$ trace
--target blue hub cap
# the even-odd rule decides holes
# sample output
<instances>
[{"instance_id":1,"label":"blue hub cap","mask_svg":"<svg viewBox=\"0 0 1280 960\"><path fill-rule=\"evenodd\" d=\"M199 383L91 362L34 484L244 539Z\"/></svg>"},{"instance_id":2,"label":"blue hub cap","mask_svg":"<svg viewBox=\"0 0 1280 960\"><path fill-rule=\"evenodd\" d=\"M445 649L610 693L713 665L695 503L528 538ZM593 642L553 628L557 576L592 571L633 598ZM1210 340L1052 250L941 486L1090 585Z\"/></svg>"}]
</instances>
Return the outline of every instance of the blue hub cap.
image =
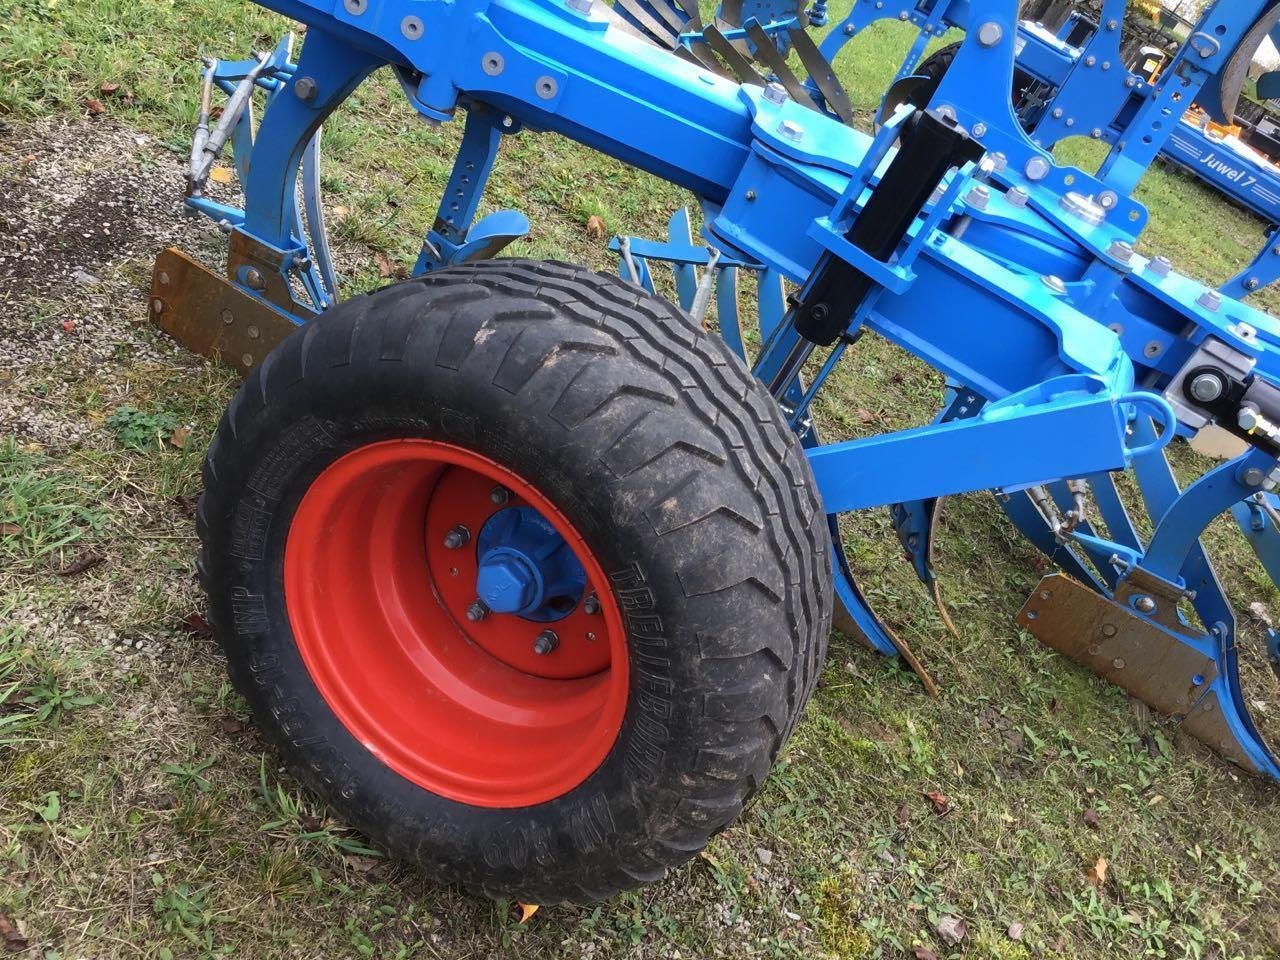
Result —
<instances>
[{"instance_id":1,"label":"blue hub cap","mask_svg":"<svg viewBox=\"0 0 1280 960\"><path fill-rule=\"evenodd\" d=\"M583 568L566 542L552 526L534 508L521 506L500 510L486 521L478 536L476 545L479 568L477 576L477 595L491 612L517 615L532 620L545 622L560 619L572 611L582 599L586 578Z\"/></svg>"}]
</instances>

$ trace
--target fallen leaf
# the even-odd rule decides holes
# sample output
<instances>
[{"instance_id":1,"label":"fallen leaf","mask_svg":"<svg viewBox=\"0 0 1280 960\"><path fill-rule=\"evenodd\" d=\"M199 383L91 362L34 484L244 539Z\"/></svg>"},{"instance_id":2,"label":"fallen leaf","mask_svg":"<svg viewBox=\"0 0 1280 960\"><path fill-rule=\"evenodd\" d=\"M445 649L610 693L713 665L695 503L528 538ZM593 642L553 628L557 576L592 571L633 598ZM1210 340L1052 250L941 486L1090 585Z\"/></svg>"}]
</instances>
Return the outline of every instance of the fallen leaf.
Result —
<instances>
[{"instance_id":1,"label":"fallen leaf","mask_svg":"<svg viewBox=\"0 0 1280 960\"><path fill-rule=\"evenodd\" d=\"M31 154L26 156L21 159L21 163L23 167L30 166L37 159L35 154Z\"/></svg>"},{"instance_id":2,"label":"fallen leaf","mask_svg":"<svg viewBox=\"0 0 1280 960\"><path fill-rule=\"evenodd\" d=\"M1007 929L1007 935L1011 940L1018 941L1022 939L1026 927L1020 922L1013 922Z\"/></svg>"},{"instance_id":3,"label":"fallen leaf","mask_svg":"<svg viewBox=\"0 0 1280 960\"><path fill-rule=\"evenodd\" d=\"M125 87L121 94L122 99L126 105L132 105L135 97L134 90Z\"/></svg>"},{"instance_id":4,"label":"fallen leaf","mask_svg":"<svg viewBox=\"0 0 1280 960\"><path fill-rule=\"evenodd\" d=\"M930 801L935 813L940 816L945 814L950 811L951 803L950 798L938 791L923 791L923 795Z\"/></svg>"},{"instance_id":5,"label":"fallen leaf","mask_svg":"<svg viewBox=\"0 0 1280 960\"><path fill-rule=\"evenodd\" d=\"M12 953L22 953L29 947L28 941L17 929L15 925L4 914L0 914L0 935L7 950Z\"/></svg>"},{"instance_id":6,"label":"fallen leaf","mask_svg":"<svg viewBox=\"0 0 1280 960\"><path fill-rule=\"evenodd\" d=\"M395 270L394 264L386 255L381 252L375 252L375 259L378 269L379 276L384 279L391 278Z\"/></svg>"},{"instance_id":7,"label":"fallen leaf","mask_svg":"<svg viewBox=\"0 0 1280 960\"><path fill-rule=\"evenodd\" d=\"M591 215L587 221L586 226L586 231L589 236L598 239L603 239L606 232L606 226L602 218L596 215Z\"/></svg>"},{"instance_id":8,"label":"fallen leaf","mask_svg":"<svg viewBox=\"0 0 1280 960\"><path fill-rule=\"evenodd\" d=\"M921 947L914 947L912 950L914 960L938 960L937 954L929 948Z\"/></svg>"},{"instance_id":9,"label":"fallen leaf","mask_svg":"<svg viewBox=\"0 0 1280 960\"><path fill-rule=\"evenodd\" d=\"M181 426L175 429L168 440L169 444L179 449L183 449L191 432L191 426Z\"/></svg>"},{"instance_id":10,"label":"fallen leaf","mask_svg":"<svg viewBox=\"0 0 1280 960\"><path fill-rule=\"evenodd\" d=\"M857 411L857 416L860 421L864 423L870 423L875 419L875 415L872 412L865 408L859 408Z\"/></svg>"},{"instance_id":11,"label":"fallen leaf","mask_svg":"<svg viewBox=\"0 0 1280 960\"><path fill-rule=\"evenodd\" d=\"M11 522L0 523L0 536L16 536L21 534L23 528L19 524Z\"/></svg>"},{"instance_id":12,"label":"fallen leaf","mask_svg":"<svg viewBox=\"0 0 1280 960\"><path fill-rule=\"evenodd\" d=\"M369 874L381 867L385 861L378 858L353 854L347 854L344 859L354 869L362 873Z\"/></svg>"},{"instance_id":13,"label":"fallen leaf","mask_svg":"<svg viewBox=\"0 0 1280 960\"><path fill-rule=\"evenodd\" d=\"M910 810L904 802L897 808L894 815L896 820L901 824L905 824L909 822L911 818L911 814Z\"/></svg>"},{"instance_id":14,"label":"fallen leaf","mask_svg":"<svg viewBox=\"0 0 1280 960\"><path fill-rule=\"evenodd\" d=\"M1083 821L1085 825L1091 829L1097 829L1100 825L1100 817L1096 810L1090 808L1085 810L1083 814Z\"/></svg>"},{"instance_id":15,"label":"fallen leaf","mask_svg":"<svg viewBox=\"0 0 1280 960\"><path fill-rule=\"evenodd\" d=\"M112 82L103 82L100 87L100 92L104 95L110 96L116 93L120 88L120 84Z\"/></svg>"},{"instance_id":16,"label":"fallen leaf","mask_svg":"<svg viewBox=\"0 0 1280 960\"><path fill-rule=\"evenodd\" d=\"M105 562L105 557L91 552L85 552L70 564L55 571L58 576L67 577L79 575Z\"/></svg>"},{"instance_id":17,"label":"fallen leaf","mask_svg":"<svg viewBox=\"0 0 1280 960\"><path fill-rule=\"evenodd\" d=\"M336 205L332 208L332 212L335 218L341 218L347 216L349 212L349 208L341 205Z\"/></svg>"},{"instance_id":18,"label":"fallen leaf","mask_svg":"<svg viewBox=\"0 0 1280 960\"><path fill-rule=\"evenodd\" d=\"M211 168L209 172L209 178L215 182L223 184L228 184L232 182L233 178L232 170L227 166L216 165Z\"/></svg>"},{"instance_id":19,"label":"fallen leaf","mask_svg":"<svg viewBox=\"0 0 1280 960\"><path fill-rule=\"evenodd\" d=\"M935 929L940 936L951 945L957 945L963 941L967 935L967 922L961 918L947 915L941 918L935 926Z\"/></svg>"},{"instance_id":20,"label":"fallen leaf","mask_svg":"<svg viewBox=\"0 0 1280 960\"><path fill-rule=\"evenodd\" d=\"M94 99L90 99L85 102L85 109L87 114L91 116L96 116L101 115L106 112L106 108L100 100Z\"/></svg>"},{"instance_id":21,"label":"fallen leaf","mask_svg":"<svg viewBox=\"0 0 1280 960\"><path fill-rule=\"evenodd\" d=\"M69 334L73 332L75 328L75 323L71 320L63 320L61 323L62 331Z\"/></svg>"},{"instance_id":22,"label":"fallen leaf","mask_svg":"<svg viewBox=\"0 0 1280 960\"><path fill-rule=\"evenodd\" d=\"M201 639L208 639L213 637L213 629L203 615L198 612L192 612L182 618L182 622L190 633L194 636Z\"/></svg>"},{"instance_id":23,"label":"fallen leaf","mask_svg":"<svg viewBox=\"0 0 1280 960\"><path fill-rule=\"evenodd\" d=\"M299 824L305 831L314 832L320 830L324 824L321 818L303 814L299 816Z\"/></svg>"},{"instance_id":24,"label":"fallen leaf","mask_svg":"<svg viewBox=\"0 0 1280 960\"><path fill-rule=\"evenodd\" d=\"M220 726L223 732L230 735L236 735L242 733L245 729L245 725L239 720L233 717L223 717L220 721Z\"/></svg>"},{"instance_id":25,"label":"fallen leaf","mask_svg":"<svg viewBox=\"0 0 1280 960\"><path fill-rule=\"evenodd\" d=\"M195 516L197 505L197 499L180 493L172 499L173 504L179 508L184 515L190 518Z\"/></svg>"},{"instance_id":26,"label":"fallen leaf","mask_svg":"<svg viewBox=\"0 0 1280 960\"><path fill-rule=\"evenodd\" d=\"M539 905L533 904L518 903L521 913L519 921L521 924L525 923L539 911Z\"/></svg>"},{"instance_id":27,"label":"fallen leaf","mask_svg":"<svg viewBox=\"0 0 1280 960\"><path fill-rule=\"evenodd\" d=\"M1087 869L1085 873L1087 879L1090 884L1097 889L1101 889L1105 883L1109 865L1105 857L1099 856L1095 864Z\"/></svg>"}]
</instances>

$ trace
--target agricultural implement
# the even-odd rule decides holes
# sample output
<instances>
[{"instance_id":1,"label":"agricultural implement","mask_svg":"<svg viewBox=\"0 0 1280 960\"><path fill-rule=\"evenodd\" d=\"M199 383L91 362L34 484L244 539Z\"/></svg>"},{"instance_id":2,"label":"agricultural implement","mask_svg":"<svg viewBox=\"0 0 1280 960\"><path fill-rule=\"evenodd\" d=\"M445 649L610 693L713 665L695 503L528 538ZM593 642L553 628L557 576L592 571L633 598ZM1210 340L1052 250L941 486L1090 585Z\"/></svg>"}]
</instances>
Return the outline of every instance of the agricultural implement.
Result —
<instances>
[{"instance_id":1,"label":"agricultural implement","mask_svg":"<svg viewBox=\"0 0 1280 960\"><path fill-rule=\"evenodd\" d=\"M395 853L483 891L541 903L596 898L658 878L731 822L762 783L818 678L832 617L887 654L899 645L859 592L838 531L841 513L887 506L915 570L927 584L939 497L990 489L1021 531L1057 563L1018 615L1029 632L1135 694L1246 770L1278 778L1280 767L1253 723L1239 683L1239 657L1280 658L1274 632L1250 649L1198 538L1211 520L1230 512L1274 582L1280 563L1275 487L1280 478L1280 329L1267 314L1133 252L1148 215L1131 192L1193 99L1229 114L1239 67L1280 17L1278 3L1217 2L1154 83L1090 52L1072 62L1054 96L1077 97L1112 150L1097 174L1058 165L1048 148L1075 125L1029 137L1007 94L1026 61L1014 0L859 2L845 15L768 0L728 0L706 21L695 3L644 0L268 0L266 5L308 26L296 60L289 41L243 61L207 61L187 202L230 235L223 276L171 249L157 260L150 306L158 323L188 345L248 372L205 459L200 571L233 678L288 761L340 813ZM397 75L410 106L434 124L466 115L460 150L410 281L341 302L320 200L320 128L369 73L385 65ZM679 214L666 241L618 238L618 278L559 263L491 258L529 228L517 210L476 217L486 180L504 137L551 129L690 190L702 208L702 244ZM927 362L950 384L932 424L858 440L822 440L809 413L815 397L869 329ZM864 133L830 63L865 26L889 17L919 29L899 76L911 80L931 41L958 27L965 38L925 103L890 93L873 133ZM1181 490L1164 452L1177 434L1235 447L1228 458ZM208 171L228 143L244 190L243 209L207 196ZM739 316L736 276L756 274L759 308ZM678 306L653 292L657 266L672 268ZM706 330L713 301L720 334Z\"/></svg>"}]
</instances>

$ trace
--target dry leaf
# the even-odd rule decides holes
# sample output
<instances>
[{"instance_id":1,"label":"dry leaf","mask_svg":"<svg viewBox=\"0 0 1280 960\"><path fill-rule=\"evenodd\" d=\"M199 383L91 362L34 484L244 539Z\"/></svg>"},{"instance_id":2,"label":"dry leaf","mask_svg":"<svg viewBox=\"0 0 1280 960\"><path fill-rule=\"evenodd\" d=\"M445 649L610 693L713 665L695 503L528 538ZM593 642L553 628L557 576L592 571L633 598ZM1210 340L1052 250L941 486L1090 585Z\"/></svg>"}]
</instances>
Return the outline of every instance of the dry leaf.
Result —
<instances>
[{"instance_id":1,"label":"dry leaf","mask_svg":"<svg viewBox=\"0 0 1280 960\"><path fill-rule=\"evenodd\" d=\"M539 905L533 904L518 903L521 913L519 922L523 924L536 914L540 908Z\"/></svg>"},{"instance_id":2,"label":"dry leaf","mask_svg":"<svg viewBox=\"0 0 1280 960\"><path fill-rule=\"evenodd\" d=\"M194 518L197 508L197 499L180 493L172 499L172 503L180 509L183 514L189 518Z\"/></svg>"},{"instance_id":3,"label":"dry leaf","mask_svg":"<svg viewBox=\"0 0 1280 960\"><path fill-rule=\"evenodd\" d=\"M875 419L875 415L867 409L863 408L859 408L857 411L857 416L860 421L864 423L870 423Z\"/></svg>"},{"instance_id":4,"label":"dry leaf","mask_svg":"<svg viewBox=\"0 0 1280 960\"><path fill-rule=\"evenodd\" d=\"M229 735L236 735L242 733L245 729L245 725L239 720L233 717L223 717L220 721L220 726L223 732Z\"/></svg>"},{"instance_id":5,"label":"dry leaf","mask_svg":"<svg viewBox=\"0 0 1280 960\"><path fill-rule=\"evenodd\" d=\"M23 157L20 161L23 167L30 166L37 159L35 154L31 154Z\"/></svg>"},{"instance_id":6,"label":"dry leaf","mask_svg":"<svg viewBox=\"0 0 1280 960\"><path fill-rule=\"evenodd\" d=\"M1083 814L1083 821L1086 826L1092 829L1097 829L1100 824L1100 818L1096 810L1090 809L1086 809Z\"/></svg>"},{"instance_id":7,"label":"dry leaf","mask_svg":"<svg viewBox=\"0 0 1280 960\"><path fill-rule=\"evenodd\" d=\"M332 208L332 212L335 218L341 218L347 216L350 212L348 207L341 205L336 205Z\"/></svg>"},{"instance_id":8,"label":"dry leaf","mask_svg":"<svg viewBox=\"0 0 1280 960\"><path fill-rule=\"evenodd\" d=\"M384 279L392 277L395 269L394 265L390 259L382 252L375 252L375 261L377 265L379 276Z\"/></svg>"},{"instance_id":9,"label":"dry leaf","mask_svg":"<svg viewBox=\"0 0 1280 960\"><path fill-rule=\"evenodd\" d=\"M0 536L17 536L21 534L23 528L19 524L11 522L4 522L0 524Z\"/></svg>"},{"instance_id":10,"label":"dry leaf","mask_svg":"<svg viewBox=\"0 0 1280 960\"><path fill-rule=\"evenodd\" d=\"M1007 929L1007 935L1011 940L1018 941L1022 939L1026 927L1020 922L1013 922Z\"/></svg>"},{"instance_id":11,"label":"dry leaf","mask_svg":"<svg viewBox=\"0 0 1280 960\"><path fill-rule=\"evenodd\" d=\"M168 441L173 447L180 449L184 448L192 429L190 426L181 426L173 431Z\"/></svg>"},{"instance_id":12,"label":"dry leaf","mask_svg":"<svg viewBox=\"0 0 1280 960\"><path fill-rule=\"evenodd\" d=\"M950 916L943 916L934 927L937 933L948 943L954 946L962 942L967 935L967 922L961 918Z\"/></svg>"},{"instance_id":13,"label":"dry leaf","mask_svg":"<svg viewBox=\"0 0 1280 960\"><path fill-rule=\"evenodd\" d=\"M944 794L937 791L923 791L923 795L929 800L934 810L939 816L944 815L950 810L951 800Z\"/></svg>"},{"instance_id":14,"label":"dry leaf","mask_svg":"<svg viewBox=\"0 0 1280 960\"><path fill-rule=\"evenodd\" d=\"M70 564L55 571L58 576L67 577L79 575L106 561L104 557L91 552L85 552Z\"/></svg>"},{"instance_id":15,"label":"dry leaf","mask_svg":"<svg viewBox=\"0 0 1280 960\"><path fill-rule=\"evenodd\" d=\"M62 331L69 334L73 332L75 328L75 323L71 320L63 320L61 323Z\"/></svg>"},{"instance_id":16,"label":"dry leaf","mask_svg":"<svg viewBox=\"0 0 1280 960\"><path fill-rule=\"evenodd\" d=\"M105 82L101 84L100 89L101 94L108 96L115 94L120 89L120 85L118 83L110 82Z\"/></svg>"},{"instance_id":17,"label":"dry leaf","mask_svg":"<svg viewBox=\"0 0 1280 960\"><path fill-rule=\"evenodd\" d=\"M1099 856L1095 864L1087 869L1085 873L1087 879L1090 884L1097 889L1101 889L1105 883L1109 865L1105 857Z\"/></svg>"},{"instance_id":18,"label":"dry leaf","mask_svg":"<svg viewBox=\"0 0 1280 960\"><path fill-rule=\"evenodd\" d=\"M100 100L94 99L88 99L85 104L86 113L91 116L97 116L105 113L106 109L104 105Z\"/></svg>"},{"instance_id":19,"label":"dry leaf","mask_svg":"<svg viewBox=\"0 0 1280 960\"><path fill-rule=\"evenodd\" d=\"M586 231L589 236L596 239L603 239L606 232L606 226L602 218L596 215L591 215L587 221L586 226Z\"/></svg>"},{"instance_id":20,"label":"dry leaf","mask_svg":"<svg viewBox=\"0 0 1280 960\"><path fill-rule=\"evenodd\" d=\"M381 867L385 861L378 858L352 854L347 854L344 858L347 863L354 869L362 873L369 874Z\"/></svg>"},{"instance_id":21,"label":"dry leaf","mask_svg":"<svg viewBox=\"0 0 1280 960\"><path fill-rule=\"evenodd\" d=\"M897 808L894 815L898 823L905 824L911 820L911 813L905 802Z\"/></svg>"},{"instance_id":22,"label":"dry leaf","mask_svg":"<svg viewBox=\"0 0 1280 960\"><path fill-rule=\"evenodd\" d=\"M7 951L15 954L24 952L29 946L27 938L20 933L12 922L4 914L0 914L0 937L3 941Z\"/></svg>"},{"instance_id":23,"label":"dry leaf","mask_svg":"<svg viewBox=\"0 0 1280 960\"><path fill-rule=\"evenodd\" d=\"M225 166L215 165L209 170L209 179L217 183L228 184L232 182L233 176L231 169Z\"/></svg>"},{"instance_id":24,"label":"dry leaf","mask_svg":"<svg viewBox=\"0 0 1280 960\"><path fill-rule=\"evenodd\" d=\"M929 948L921 947L914 947L912 950L914 960L938 960L936 953Z\"/></svg>"},{"instance_id":25,"label":"dry leaf","mask_svg":"<svg viewBox=\"0 0 1280 960\"><path fill-rule=\"evenodd\" d=\"M213 629L204 616L198 612L192 612L182 618L182 622L188 631L194 636L201 639L208 639L213 637Z\"/></svg>"}]
</instances>

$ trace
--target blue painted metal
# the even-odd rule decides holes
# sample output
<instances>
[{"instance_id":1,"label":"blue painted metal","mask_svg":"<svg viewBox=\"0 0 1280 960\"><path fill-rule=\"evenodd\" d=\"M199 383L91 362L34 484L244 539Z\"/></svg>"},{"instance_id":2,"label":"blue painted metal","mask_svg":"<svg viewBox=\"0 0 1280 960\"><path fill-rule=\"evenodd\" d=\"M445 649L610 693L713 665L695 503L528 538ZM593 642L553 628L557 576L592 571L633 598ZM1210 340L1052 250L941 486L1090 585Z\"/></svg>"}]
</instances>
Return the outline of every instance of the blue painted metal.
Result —
<instances>
[{"instance_id":1,"label":"blue painted metal","mask_svg":"<svg viewBox=\"0 0 1280 960\"><path fill-rule=\"evenodd\" d=\"M1183 119L1163 150L1162 156L1188 171L1239 204L1256 213L1272 224L1280 224L1280 168L1265 157L1255 156L1236 149L1188 117Z\"/></svg>"},{"instance_id":2,"label":"blue painted metal","mask_svg":"<svg viewBox=\"0 0 1280 960\"><path fill-rule=\"evenodd\" d=\"M539 512L529 507L508 507L491 515L476 538L478 565L476 591L478 597L492 612L514 614L531 620L547 622L563 618L575 608L583 596L586 580L584 569L564 539Z\"/></svg>"},{"instance_id":3,"label":"blue painted metal","mask_svg":"<svg viewBox=\"0 0 1280 960\"><path fill-rule=\"evenodd\" d=\"M299 279L322 311L333 282L320 274L297 208L295 187L302 159L321 125L371 70L387 63L397 72L411 105L433 122L468 115L460 152L415 272L491 254L529 227L514 210L475 220L485 182L504 135L520 129L556 131L692 191L701 205L705 246L693 243L688 216L673 217L666 243L618 238L622 276L654 290L653 263L670 264L680 304L695 311L709 273L724 338L770 384L807 450L839 546L834 517L847 511L894 504L920 576L931 576L919 537L936 497L996 488L1027 535L1077 577L1108 594L1140 570L1197 591L1196 612L1218 630L1185 641L1220 664L1213 690L1233 711L1232 730L1256 766L1277 773L1243 711L1234 661L1234 619L1197 540L1207 521L1257 492L1241 484L1240 466L1272 470L1275 456L1257 450L1179 493L1162 451L1180 425L1163 393L1192 352L1211 335L1257 361L1259 375L1280 380L1280 324L1234 299L1214 305L1202 285L1131 254L1148 215L1131 188L1165 144L1197 90L1216 75L1263 6L1263 1L1214 3L1179 59L1153 85L1130 84L1105 27L1081 52L1018 26L1016 0L920 0L856 5L821 45L828 59L872 21L900 17L921 30L902 70L910 72L929 41L955 26L968 29L956 63L931 101L936 112L957 118L988 151L983 163L951 171L887 260L874 259L847 238L893 159L905 109L872 138L821 112L734 83L612 26L606 10L543 0L264 0L264 5L309 25L298 63L277 56L258 84L267 106L256 137L237 133L237 162L245 189L244 213L193 196L191 204L271 256L285 279ZM809 422L808 407L852 342L872 330L945 374L968 398L962 411L922 428L823 444ZM807 348L787 313L783 281L811 290L815 264L831 256L870 277L872 288L814 378L791 364ZM483 553L481 594L501 607L538 605L569 577L509 529ZM1062 104L1080 103L1079 116L1050 104L1029 137L1008 98L1016 62L1053 76ZM1098 175L1058 166L1047 149L1062 132L1080 128L1088 120L1114 148ZM1031 500L1040 485L1053 511L1073 502L1066 480L1089 477L1108 535L1087 521L1055 529ZM842 550L838 550L836 594L875 647L889 651L893 643L862 596ZM1109 474L1133 467L1157 531L1145 550ZM742 271L758 277L757 330L743 329L737 289ZM1280 555L1266 514L1257 548L1270 568ZM1063 199L1074 192L1095 199L1099 213L1085 218ZM253 63L243 62L219 77L228 93ZM256 297L243 266L234 279Z\"/></svg>"}]
</instances>

